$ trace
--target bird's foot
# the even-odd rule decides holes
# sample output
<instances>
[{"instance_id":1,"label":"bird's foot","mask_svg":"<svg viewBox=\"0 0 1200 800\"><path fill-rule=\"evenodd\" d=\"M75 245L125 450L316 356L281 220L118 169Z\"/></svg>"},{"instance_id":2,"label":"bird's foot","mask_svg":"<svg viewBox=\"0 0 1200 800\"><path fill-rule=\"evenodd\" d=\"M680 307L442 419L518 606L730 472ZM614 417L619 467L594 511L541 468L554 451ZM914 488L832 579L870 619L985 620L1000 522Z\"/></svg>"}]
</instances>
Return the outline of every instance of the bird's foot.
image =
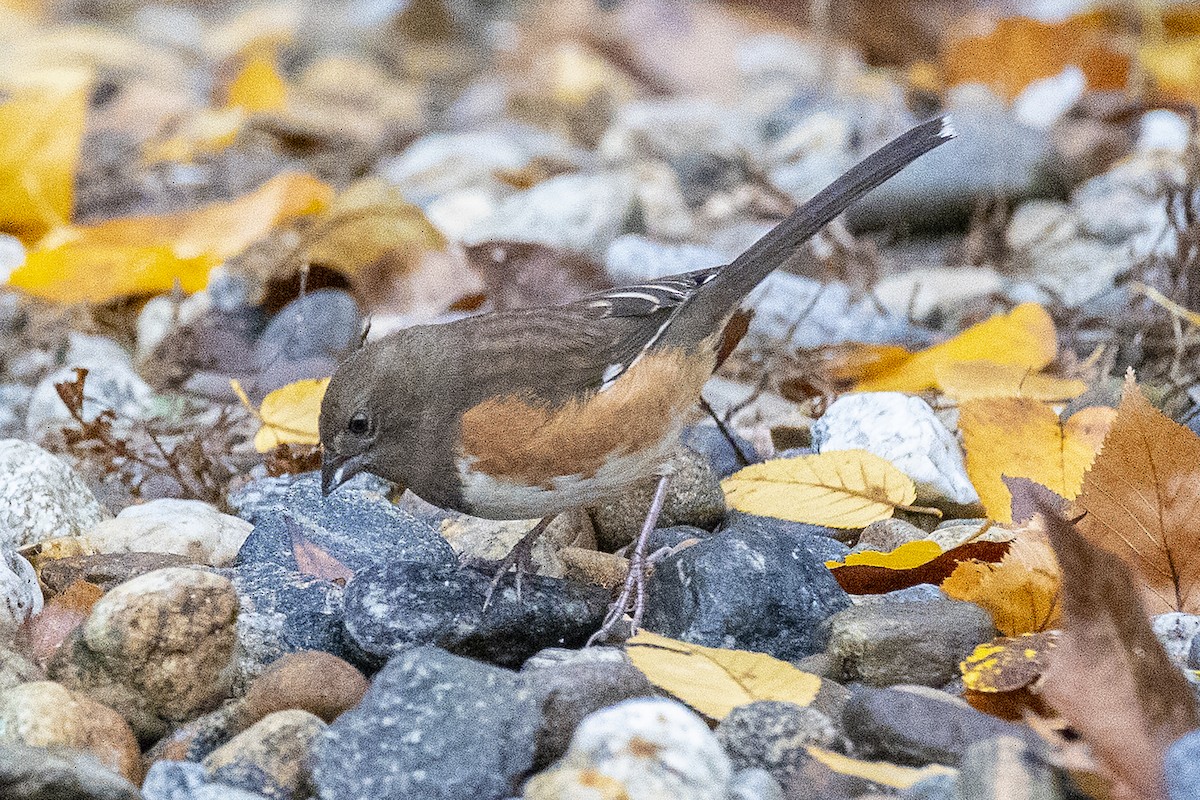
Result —
<instances>
[{"instance_id":1,"label":"bird's foot","mask_svg":"<svg viewBox=\"0 0 1200 800\"><path fill-rule=\"evenodd\" d=\"M554 517L545 517L512 547L506 556L498 562L483 563L475 562L471 566L495 567L494 575L486 592L483 607L485 613L490 605L494 594L501 582L510 570L515 568L515 586L517 603L521 604L523 575L536 573L532 556L533 548L536 542L552 521Z\"/></svg>"}]
</instances>

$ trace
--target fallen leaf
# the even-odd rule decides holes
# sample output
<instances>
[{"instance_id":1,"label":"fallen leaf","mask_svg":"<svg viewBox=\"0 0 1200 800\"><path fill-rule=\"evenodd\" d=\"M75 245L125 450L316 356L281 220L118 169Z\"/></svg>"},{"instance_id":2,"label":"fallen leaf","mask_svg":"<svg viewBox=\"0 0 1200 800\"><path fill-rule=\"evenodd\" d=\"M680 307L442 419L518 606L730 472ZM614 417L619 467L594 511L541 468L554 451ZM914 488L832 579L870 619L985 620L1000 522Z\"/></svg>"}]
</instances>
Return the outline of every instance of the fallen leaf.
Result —
<instances>
[{"instance_id":1,"label":"fallen leaf","mask_svg":"<svg viewBox=\"0 0 1200 800\"><path fill-rule=\"evenodd\" d=\"M335 583L343 586L354 576L354 572L334 556L305 536L299 524L285 514L285 521L291 541L293 555L300 573Z\"/></svg>"},{"instance_id":2,"label":"fallen leaf","mask_svg":"<svg viewBox=\"0 0 1200 800\"><path fill-rule=\"evenodd\" d=\"M1009 720L1023 720L1027 714L1045 715L1051 711L1035 688L1048 664L1051 652L1057 644L1060 634L1057 630L1038 633L1028 633L1013 637L999 637L991 642L977 646L970 656L960 664L965 689L964 699L978 710Z\"/></svg>"},{"instance_id":3,"label":"fallen leaf","mask_svg":"<svg viewBox=\"0 0 1200 800\"><path fill-rule=\"evenodd\" d=\"M1008 636L1044 631L1058 625L1061 617L1060 586L1061 577L1052 551L1047 542L1025 532L1011 541L1007 552L997 563L981 563L977 561L962 561L941 584L941 590L951 598L972 602L989 611L998 630Z\"/></svg>"},{"instance_id":4,"label":"fallen leaf","mask_svg":"<svg viewBox=\"0 0 1200 800\"><path fill-rule=\"evenodd\" d=\"M1041 374L1028 367L982 361L954 361L935 365L937 383L943 393L958 403L974 399L998 397L1013 397L1050 402L1070 400L1087 390L1087 384L1079 380L1062 378Z\"/></svg>"},{"instance_id":5,"label":"fallen leaf","mask_svg":"<svg viewBox=\"0 0 1200 800\"><path fill-rule=\"evenodd\" d=\"M883 761L868 761L854 758L823 748L811 745L806 747L807 754L831 770L840 774L859 778L871 783L902 790L907 789L920 782L938 776L957 776L957 770L938 764L931 764L920 768L903 766Z\"/></svg>"},{"instance_id":6,"label":"fallen leaf","mask_svg":"<svg viewBox=\"0 0 1200 800\"><path fill-rule=\"evenodd\" d=\"M127 295L163 293L172 289L176 281L189 293L206 286L209 269L236 255L282 222L323 210L333 193L329 186L305 173L282 173L252 192L237 199L170 215L120 218L92 225L61 228L51 232L28 254L25 263L12 272L8 284L38 297L63 303L100 302Z\"/></svg>"},{"instance_id":7,"label":"fallen leaf","mask_svg":"<svg viewBox=\"0 0 1200 800\"><path fill-rule=\"evenodd\" d=\"M278 70L275 48L261 45L252 47L243 55L241 67L226 89L226 107L244 110L249 113L280 110L287 106L287 85Z\"/></svg>"},{"instance_id":8,"label":"fallen leaf","mask_svg":"<svg viewBox=\"0 0 1200 800\"><path fill-rule=\"evenodd\" d=\"M240 108L226 109L203 109L181 120L164 137L157 137L143 145L142 158L148 162L171 162L190 163L201 155L219 151L231 145L236 139L244 123L246 115Z\"/></svg>"},{"instance_id":9,"label":"fallen leaf","mask_svg":"<svg viewBox=\"0 0 1200 800\"><path fill-rule=\"evenodd\" d=\"M1053 503L1035 493L1025 501L1038 508L1062 571L1064 631L1043 680L1043 693L1048 703L1071 722L1115 778L1118 797L1166 800L1162 756L1171 743L1200 724L1193 693L1182 673L1176 668L1154 635L1131 568L1118 556L1092 543L1058 513ZM1124 425L1135 432L1138 424L1149 425L1149 405L1131 382L1122 401L1128 416L1138 416ZM1124 435L1119 418L1110 439ZM1029 487L1014 485L1014 491L1026 491Z\"/></svg>"},{"instance_id":10,"label":"fallen leaf","mask_svg":"<svg viewBox=\"0 0 1200 800\"><path fill-rule=\"evenodd\" d=\"M1200 437L1168 418L1150 404L1129 373L1120 404L1100 454L1085 478L1076 504L1087 513L1079 527L1089 541L1119 555L1134 567L1148 591L1144 596L1153 614L1171 611L1200 612Z\"/></svg>"},{"instance_id":11,"label":"fallen leaf","mask_svg":"<svg viewBox=\"0 0 1200 800\"><path fill-rule=\"evenodd\" d=\"M910 508L917 495L913 481L889 462L865 450L845 450L785 459L776 459L748 466L721 482L730 508L752 514L837 528L860 528L878 520L890 518L897 508Z\"/></svg>"},{"instance_id":12,"label":"fallen leaf","mask_svg":"<svg viewBox=\"0 0 1200 800\"><path fill-rule=\"evenodd\" d=\"M650 682L710 718L720 720L736 707L761 700L783 701L806 706L816 697L821 681L818 676L801 671L786 662L762 653L706 647L665 637L640 629L635 636L626 642L625 650L634 666L646 675Z\"/></svg>"},{"instance_id":13,"label":"fallen leaf","mask_svg":"<svg viewBox=\"0 0 1200 800\"><path fill-rule=\"evenodd\" d=\"M976 559L989 562L1000 560L1008 550L1009 542L980 541L968 542L943 553L936 543L929 541L916 541L905 544L890 553L869 552L848 555L844 565L832 560L825 563L845 591L854 594L880 594L926 583L938 585L953 573L959 565Z\"/></svg>"},{"instance_id":14,"label":"fallen leaf","mask_svg":"<svg viewBox=\"0 0 1200 800\"><path fill-rule=\"evenodd\" d=\"M1099 410L1085 409L1063 422L1050 407L1036 400L1014 397L995 397L967 401L961 405L959 423L963 439L967 472L989 516L1001 523L1011 522L1011 494L1002 480L1003 476L1030 478L1071 500L1078 494L1084 474L1096 456L1096 432L1103 417L1115 417L1112 409Z\"/></svg>"},{"instance_id":15,"label":"fallen leaf","mask_svg":"<svg viewBox=\"0 0 1200 800\"><path fill-rule=\"evenodd\" d=\"M1037 371L1054 361L1057 351L1057 339L1054 323L1043 307L1034 303L1024 303L1007 314L998 315L970 327L945 342L915 353L898 353L895 349L872 346L869 351L872 358L848 362L862 371L853 376L843 366L838 375L856 378L855 391L882 391L919 392L938 386L937 369L945 364L964 361L983 361Z\"/></svg>"},{"instance_id":16,"label":"fallen leaf","mask_svg":"<svg viewBox=\"0 0 1200 800\"><path fill-rule=\"evenodd\" d=\"M7 99L0 106L0 229L18 236L29 244L51 229L67 223L72 213L75 174L80 155L88 99L90 79L87 74L76 70L38 71L4 86L8 91Z\"/></svg>"},{"instance_id":17,"label":"fallen leaf","mask_svg":"<svg viewBox=\"0 0 1200 800\"><path fill-rule=\"evenodd\" d=\"M259 453L266 453L279 445L289 443L315 445L320 443L318 425L321 403L330 378L301 380L286 385L267 394L256 410L239 383L235 380L231 381L231 387L245 406L258 418L261 426L255 435L254 446Z\"/></svg>"}]
</instances>

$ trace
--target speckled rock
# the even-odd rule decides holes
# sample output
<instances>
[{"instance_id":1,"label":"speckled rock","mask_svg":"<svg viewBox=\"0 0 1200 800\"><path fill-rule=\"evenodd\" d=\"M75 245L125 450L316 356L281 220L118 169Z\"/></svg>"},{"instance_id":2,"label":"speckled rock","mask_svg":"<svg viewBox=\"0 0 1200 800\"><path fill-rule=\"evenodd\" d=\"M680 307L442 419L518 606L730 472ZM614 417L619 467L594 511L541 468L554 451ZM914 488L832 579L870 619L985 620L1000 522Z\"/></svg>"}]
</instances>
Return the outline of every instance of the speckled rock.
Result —
<instances>
[{"instance_id":1,"label":"speckled rock","mask_svg":"<svg viewBox=\"0 0 1200 800\"><path fill-rule=\"evenodd\" d=\"M725 515L726 507L719 480L706 458L685 448L671 462L672 474L663 508L656 527L665 528L682 525L691 525L711 531ZM600 549L611 552L632 542L642 527L657 484L657 478L649 478L622 494L591 509L591 515Z\"/></svg>"},{"instance_id":2,"label":"speckled rock","mask_svg":"<svg viewBox=\"0 0 1200 800\"><path fill-rule=\"evenodd\" d=\"M896 518L891 518L871 523L863 530L853 550L857 551L870 550L882 552L889 552L908 542L926 538L926 532L904 520Z\"/></svg>"},{"instance_id":3,"label":"speckled rock","mask_svg":"<svg viewBox=\"0 0 1200 800\"><path fill-rule=\"evenodd\" d=\"M675 800L726 800L732 773L729 760L709 728L697 715L675 701L656 698L629 700L588 716L576 731L566 754L558 764L530 780L523 795L526 800L574 800L589 797L599 800L656 800L669 797Z\"/></svg>"},{"instance_id":4,"label":"speckled rock","mask_svg":"<svg viewBox=\"0 0 1200 800\"><path fill-rule=\"evenodd\" d=\"M12 548L0 545L0 641L10 641L20 626L43 608L43 595L34 569L30 563Z\"/></svg>"},{"instance_id":5,"label":"speckled rock","mask_svg":"<svg viewBox=\"0 0 1200 800\"><path fill-rule=\"evenodd\" d=\"M801 769L808 758L806 747L812 745L828 748L841 740L839 726L824 713L814 708L784 702L758 701L734 709L717 727L716 734L735 768L744 769L757 767L765 769L781 782L785 782Z\"/></svg>"},{"instance_id":6,"label":"speckled rock","mask_svg":"<svg viewBox=\"0 0 1200 800\"><path fill-rule=\"evenodd\" d=\"M151 766L142 787L142 800L264 800L263 795L213 781L204 767L200 764L187 761L158 761Z\"/></svg>"},{"instance_id":7,"label":"speckled rock","mask_svg":"<svg viewBox=\"0 0 1200 800\"><path fill-rule=\"evenodd\" d=\"M1165 759L1165 771L1167 778L1167 789L1169 800L1191 800L1200 795L1200 731L1193 731L1180 738L1168 749Z\"/></svg>"},{"instance_id":8,"label":"speckled rock","mask_svg":"<svg viewBox=\"0 0 1200 800\"><path fill-rule=\"evenodd\" d=\"M980 498L967 476L962 452L956 439L922 399L896 392L869 392L845 395L835 401L812 427L813 442L818 452L854 449L864 449L889 461L917 483L918 498L962 505L978 503Z\"/></svg>"},{"instance_id":9,"label":"speckled rock","mask_svg":"<svg viewBox=\"0 0 1200 800\"><path fill-rule=\"evenodd\" d=\"M235 589L227 578L199 570L171 568L148 573L118 586L96 602L84 623L73 633L50 665L49 676L115 709L126 718L143 741L159 738L168 728L212 708L229 693L238 601Z\"/></svg>"},{"instance_id":10,"label":"speckled rock","mask_svg":"<svg viewBox=\"0 0 1200 800\"><path fill-rule=\"evenodd\" d=\"M376 676L359 707L338 717L318 738L313 751L313 781L321 800L360 800L387 797L419 797L431 800L459 800L467 797L492 800L513 796L531 768L538 721L535 707L521 678L513 672L453 655L434 647L415 647L394 656Z\"/></svg>"},{"instance_id":11,"label":"speckled rock","mask_svg":"<svg viewBox=\"0 0 1200 800\"><path fill-rule=\"evenodd\" d=\"M1059 770L1052 766L1046 757L1039 757L1040 747L1031 746L1030 740L1011 736L1001 736L973 743L968 749L959 767L958 784L959 796L965 798L1004 798L1008 800L1063 800L1067 795L1063 788Z\"/></svg>"},{"instance_id":12,"label":"speckled rock","mask_svg":"<svg viewBox=\"0 0 1200 800\"><path fill-rule=\"evenodd\" d=\"M19 743L41 747L63 746L89 752L109 768L135 783L141 779L141 755L137 740L129 726L117 712L79 693L70 691L59 684L47 680L23 684L0 692L0 742L8 744Z\"/></svg>"},{"instance_id":13,"label":"speckled rock","mask_svg":"<svg viewBox=\"0 0 1200 800\"><path fill-rule=\"evenodd\" d=\"M1200 632L1200 615L1177 612L1170 612L1156 615L1152 619L1152 625L1155 635L1173 661L1182 668L1187 663L1188 655L1193 641Z\"/></svg>"},{"instance_id":14,"label":"speckled rock","mask_svg":"<svg viewBox=\"0 0 1200 800\"><path fill-rule=\"evenodd\" d=\"M104 511L78 474L62 461L36 445L17 439L0 440L0 543L19 548L58 536L79 534L103 519Z\"/></svg>"},{"instance_id":15,"label":"speckled rock","mask_svg":"<svg viewBox=\"0 0 1200 800\"><path fill-rule=\"evenodd\" d=\"M925 602L901 603L878 603L846 609L830 618L827 653L838 663L843 680L859 680L871 686L885 686L904 683L939 687L959 676L958 664L972 652L975 646L993 638L996 633L991 617L985 610L974 604L949 600L932 600Z\"/></svg>"},{"instance_id":16,"label":"speckled rock","mask_svg":"<svg viewBox=\"0 0 1200 800\"><path fill-rule=\"evenodd\" d=\"M224 567L233 561L253 526L244 520L220 512L210 504L195 500L163 498L125 508L115 518L103 521L88 529L82 536L86 547L98 553L152 552L186 556L192 563Z\"/></svg>"},{"instance_id":17,"label":"speckled rock","mask_svg":"<svg viewBox=\"0 0 1200 800\"><path fill-rule=\"evenodd\" d=\"M204 765L213 779L219 782L256 792L274 800L302 800L310 795L309 755L313 741L327 726L322 720L306 711L295 709L269 714L216 750L205 759Z\"/></svg>"},{"instance_id":18,"label":"speckled rock","mask_svg":"<svg viewBox=\"0 0 1200 800\"><path fill-rule=\"evenodd\" d=\"M66 797L72 800L145 800L134 784L117 774L91 754L74 749L57 747L50 749L20 744L0 744L0 784L4 789L4 800L59 800Z\"/></svg>"}]
</instances>

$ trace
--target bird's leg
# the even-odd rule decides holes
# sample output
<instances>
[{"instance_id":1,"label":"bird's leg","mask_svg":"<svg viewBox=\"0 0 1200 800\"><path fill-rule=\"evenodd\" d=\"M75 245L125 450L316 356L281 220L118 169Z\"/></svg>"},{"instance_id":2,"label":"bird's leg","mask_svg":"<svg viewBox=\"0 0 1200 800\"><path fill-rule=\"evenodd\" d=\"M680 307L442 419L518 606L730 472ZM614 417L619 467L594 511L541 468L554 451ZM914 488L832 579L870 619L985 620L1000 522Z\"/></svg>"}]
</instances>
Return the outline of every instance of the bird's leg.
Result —
<instances>
[{"instance_id":1,"label":"bird's leg","mask_svg":"<svg viewBox=\"0 0 1200 800\"><path fill-rule=\"evenodd\" d=\"M611 605L602 625L588 640L586 646L591 646L609 638L612 630L628 611L632 611L631 635L637 631L645 611L645 584L648 562L646 552L649 538L655 528L663 507L669 482L669 475L663 475L659 479L649 510L636 540L630 559L629 569L620 594L615 602Z\"/></svg>"},{"instance_id":2,"label":"bird's leg","mask_svg":"<svg viewBox=\"0 0 1200 800\"><path fill-rule=\"evenodd\" d=\"M555 517L547 516L542 519L514 545L499 564L485 596L483 610L487 611L495 591L509 570L515 566L516 570L515 584L518 605L521 601L522 579L523 573L532 572L532 550L536 541L546 530Z\"/></svg>"}]
</instances>

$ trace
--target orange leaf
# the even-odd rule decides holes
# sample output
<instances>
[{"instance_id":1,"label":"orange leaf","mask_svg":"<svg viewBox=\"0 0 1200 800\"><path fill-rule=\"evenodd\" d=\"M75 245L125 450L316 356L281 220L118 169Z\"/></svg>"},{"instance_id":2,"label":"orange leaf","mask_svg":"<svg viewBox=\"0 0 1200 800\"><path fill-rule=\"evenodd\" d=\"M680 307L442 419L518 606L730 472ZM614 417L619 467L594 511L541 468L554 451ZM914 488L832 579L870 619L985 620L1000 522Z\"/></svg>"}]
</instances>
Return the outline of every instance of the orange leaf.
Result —
<instances>
[{"instance_id":1,"label":"orange leaf","mask_svg":"<svg viewBox=\"0 0 1200 800\"><path fill-rule=\"evenodd\" d=\"M1148 402L1130 374L1127 378L1119 409L1099 455L1085 479L1077 503L1087 514L1079 528L1090 541L1113 552L1132 565L1149 590L1146 598L1153 614L1169 611L1200 612L1200 437L1166 417Z\"/></svg>"},{"instance_id":2,"label":"orange leaf","mask_svg":"<svg viewBox=\"0 0 1200 800\"><path fill-rule=\"evenodd\" d=\"M343 585L353 577L354 572L332 555L305 536L294 522L289 522L288 526L292 544L292 548L299 572L314 577Z\"/></svg>"},{"instance_id":3,"label":"orange leaf","mask_svg":"<svg viewBox=\"0 0 1200 800\"><path fill-rule=\"evenodd\" d=\"M1030 478L1071 500L1078 493L1085 472L1095 457L1096 434L1105 416L1115 416L1110 408L1098 412L1087 408L1063 423L1050 407L1035 400L1011 397L970 400L963 403L960 410L959 427L962 432L968 475L974 485L989 516L1004 524L1011 521L1011 494L1002 480L1002 476Z\"/></svg>"},{"instance_id":4,"label":"orange leaf","mask_svg":"<svg viewBox=\"0 0 1200 800\"><path fill-rule=\"evenodd\" d=\"M885 391L918 392L938 386L937 370L947 364L962 361L985 361L1037 371L1052 362L1057 353L1056 327L1044 308L1034 303L1024 303L1007 314L999 315L970 327L949 340L903 358L894 349L868 348L873 358L861 360L866 363L874 362L857 375L856 391Z\"/></svg>"},{"instance_id":5,"label":"orange leaf","mask_svg":"<svg viewBox=\"0 0 1200 800\"><path fill-rule=\"evenodd\" d=\"M1040 374L1027 367L1012 365L998 364L991 361L962 361L940 364L935 367L937 382L942 391L957 402L990 397L1019 397L1044 401L1062 401L1074 398L1086 391L1087 386L1083 381L1056 377Z\"/></svg>"},{"instance_id":6,"label":"orange leaf","mask_svg":"<svg viewBox=\"0 0 1200 800\"><path fill-rule=\"evenodd\" d=\"M1060 599L1060 574L1049 544L1026 531L1011 542L1008 551L998 563L961 562L940 587L950 597L975 603L991 613L997 629L1008 636L1044 631L1057 625L1061 615Z\"/></svg>"}]
</instances>

